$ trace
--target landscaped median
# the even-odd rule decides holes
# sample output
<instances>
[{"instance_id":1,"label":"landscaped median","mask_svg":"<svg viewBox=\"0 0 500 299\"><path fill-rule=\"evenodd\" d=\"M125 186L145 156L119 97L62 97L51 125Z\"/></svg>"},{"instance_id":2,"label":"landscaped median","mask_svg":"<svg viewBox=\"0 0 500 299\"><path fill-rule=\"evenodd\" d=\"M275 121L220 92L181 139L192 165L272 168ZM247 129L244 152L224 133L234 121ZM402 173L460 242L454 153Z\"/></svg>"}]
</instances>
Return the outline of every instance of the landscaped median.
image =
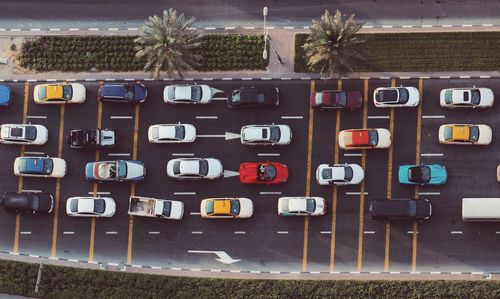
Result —
<instances>
[{"instance_id":1,"label":"landscaped median","mask_svg":"<svg viewBox=\"0 0 500 299\"><path fill-rule=\"evenodd\" d=\"M199 278L164 276L93 270L47 265L43 267L38 293L33 292L37 281L39 265L21 262L0 260L0 293L5 293L44 298L201 298L371 298L500 298L500 281L446 281L442 280L424 281L392 281L314 280L260 280Z\"/></svg>"},{"instance_id":2,"label":"landscaped median","mask_svg":"<svg viewBox=\"0 0 500 299\"><path fill-rule=\"evenodd\" d=\"M138 36L42 36L24 42L17 58L21 67L40 72L56 71L77 72L94 71L98 72L107 71L120 72L141 71L145 65L145 61L139 61L135 58L134 41ZM250 70L265 70L269 62L261 57L264 46L264 40L263 35L251 34L247 35L237 34L214 34L201 36L201 45L196 51L202 58L195 70L202 71L227 71Z\"/></svg>"},{"instance_id":3,"label":"landscaped median","mask_svg":"<svg viewBox=\"0 0 500 299\"><path fill-rule=\"evenodd\" d=\"M450 32L448 33L420 33L376 34L359 34L369 37L363 47L366 53L367 65L355 67L355 72L433 72L456 71L496 71L500 69L500 32ZM307 41L308 33L300 33L295 35L295 44L294 71L299 73L308 72L318 72L308 68L302 46Z\"/></svg>"}]
</instances>

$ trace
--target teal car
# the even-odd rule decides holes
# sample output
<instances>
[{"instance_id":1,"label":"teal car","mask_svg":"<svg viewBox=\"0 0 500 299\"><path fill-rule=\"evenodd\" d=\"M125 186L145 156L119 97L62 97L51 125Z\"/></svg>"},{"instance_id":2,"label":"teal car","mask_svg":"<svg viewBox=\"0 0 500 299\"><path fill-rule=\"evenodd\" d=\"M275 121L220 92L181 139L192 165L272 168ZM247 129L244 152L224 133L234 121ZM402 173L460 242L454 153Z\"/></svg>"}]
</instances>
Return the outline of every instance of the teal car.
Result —
<instances>
[{"instance_id":1,"label":"teal car","mask_svg":"<svg viewBox=\"0 0 500 299\"><path fill-rule=\"evenodd\" d=\"M431 185L441 185L447 182L447 171L445 167L441 165L437 164L433 164L425 165L400 165L398 173L399 182L402 184L408 184Z\"/></svg>"}]
</instances>

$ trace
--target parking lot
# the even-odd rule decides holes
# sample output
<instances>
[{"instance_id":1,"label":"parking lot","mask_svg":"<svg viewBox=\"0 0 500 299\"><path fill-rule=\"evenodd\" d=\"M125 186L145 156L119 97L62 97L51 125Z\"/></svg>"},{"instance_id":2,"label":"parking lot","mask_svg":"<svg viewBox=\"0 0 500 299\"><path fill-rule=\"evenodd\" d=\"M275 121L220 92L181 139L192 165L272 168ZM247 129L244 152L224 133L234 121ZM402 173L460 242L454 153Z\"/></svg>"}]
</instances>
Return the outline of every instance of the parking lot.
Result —
<instances>
[{"instance_id":1,"label":"parking lot","mask_svg":"<svg viewBox=\"0 0 500 299\"><path fill-rule=\"evenodd\" d=\"M38 105L33 102L34 83L5 83L13 89L14 104L0 113L0 124L28 122L45 125L49 130L49 142L42 146L1 145L0 191L37 190L54 194L57 205L55 212L47 216L15 216L0 209L0 250L81 260L178 268L274 271L380 271L491 271L500 266L497 253L500 248L500 223L464 223L461 219L461 197L498 197L500 186L496 179L496 168L499 163L498 150L500 103L489 109L444 109L439 106L439 93L443 88L468 86L489 87L498 95L500 91L500 79L468 79L352 80L215 81L201 82L226 92L208 105L169 105L163 102L164 81L144 81L148 89L148 98L145 103L136 106L118 103L97 103L98 82L83 82L87 88L87 98L84 104L65 105ZM428 198L433 206L432 220L419 223L405 222L388 224L370 220L368 206L372 198L392 198ZM84 167L88 161L136 158L144 162L147 169L146 180L139 183L92 183L84 180ZM167 177L165 166L172 157L216 157L222 161L226 177L211 181L178 181ZM180 200L185 204L184 217L180 222L127 216L128 201L131 194ZM293 133L292 143L286 146L252 147L241 145L238 138L226 140L226 132L238 134L243 124L289 124ZM464 123L487 124L493 128L493 143L488 146L455 146L438 144L438 126L446 123ZM251 219L217 220L200 219L199 202L208 197L248 197L254 201L255 211ZM13 160L20 155L62 157L68 162L68 173L61 179L18 178L12 173ZM286 184L273 186L241 185L236 172L241 162L276 161L289 165L290 177ZM337 136L340 129L363 128L390 128L393 143L390 149L354 151L343 151L338 148ZM111 219L81 219L67 216L65 209L66 198L94 193L113 197L117 204L116 214ZM232 90L242 86L275 86L280 88L280 104L278 108L228 109L224 99ZM309 108L309 93L315 89L361 90L364 95L363 108L355 111L314 111ZM397 172L399 164L439 163L448 169L448 182L442 186L407 187L398 183ZM365 180L359 185L344 187L319 186L315 179L315 170L320 163L359 163L365 170ZM64 137L74 128L90 129L96 127L117 129L118 146L111 150L74 150L64 143ZM419 108L375 108L372 101L373 91L376 87L398 85L419 87L422 97ZM327 199L328 213L319 217L281 217L277 215L277 201L280 196L304 196L319 196ZM150 144L147 138L147 128L153 124L178 122L194 124L199 136L193 144ZM241 260L230 264L220 263L213 251L224 251L233 259Z\"/></svg>"}]
</instances>

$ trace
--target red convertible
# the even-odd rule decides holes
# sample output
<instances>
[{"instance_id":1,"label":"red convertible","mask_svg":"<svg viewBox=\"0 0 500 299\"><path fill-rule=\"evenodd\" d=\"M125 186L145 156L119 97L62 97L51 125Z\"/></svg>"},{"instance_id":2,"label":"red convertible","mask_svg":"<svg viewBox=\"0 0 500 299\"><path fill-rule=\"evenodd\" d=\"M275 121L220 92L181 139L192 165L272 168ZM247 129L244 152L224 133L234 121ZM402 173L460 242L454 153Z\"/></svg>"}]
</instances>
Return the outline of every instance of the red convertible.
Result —
<instances>
[{"instance_id":1,"label":"red convertible","mask_svg":"<svg viewBox=\"0 0 500 299\"><path fill-rule=\"evenodd\" d=\"M246 162L241 164L240 165L239 172L240 182L244 184L278 184L285 183L288 179L288 169L286 165L276 162Z\"/></svg>"}]
</instances>

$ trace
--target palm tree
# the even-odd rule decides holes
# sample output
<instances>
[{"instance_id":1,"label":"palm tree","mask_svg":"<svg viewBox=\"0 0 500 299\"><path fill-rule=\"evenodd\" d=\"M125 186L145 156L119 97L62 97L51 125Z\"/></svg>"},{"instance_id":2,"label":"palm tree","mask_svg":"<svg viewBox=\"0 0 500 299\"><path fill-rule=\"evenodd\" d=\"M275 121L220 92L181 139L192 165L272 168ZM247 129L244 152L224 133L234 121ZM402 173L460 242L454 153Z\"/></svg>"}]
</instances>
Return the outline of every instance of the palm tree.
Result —
<instances>
[{"instance_id":1,"label":"palm tree","mask_svg":"<svg viewBox=\"0 0 500 299\"><path fill-rule=\"evenodd\" d=\"M171 8L164 11L162 17L154 15L149 17L142 29L142 35L135 39L136 58L140 60L145 58L146 63L144 67L145 71L151 72L156 79L162 70L166 71L171 78L176 72L181 78L183 71L189 70L197 65L201 58L196 52L200 44L200 37L195 30L190 29L195 19L191 17L189 20L185 19L184 14L178 14L176 10Z\"/></svg>"},{"instance_id":2,"label":"palm tree","mask_svg":"<svg viewBox=\"0 0 500 299\"><path fill-rule=\"evenodd\" d=\"M352 72L357 64L365 62L363 50L361 47L362 43L366 41L366 38L355 34L362 27L363 23L354 21L354 14L343 20L341 12L338 9L333 17L327 9L319 21L314 20L307 42L303 46L308 66L318 70L322 73L328 72L330 79L337 73L340 75L347 72Z\"/></svg>"}]
</instances>

